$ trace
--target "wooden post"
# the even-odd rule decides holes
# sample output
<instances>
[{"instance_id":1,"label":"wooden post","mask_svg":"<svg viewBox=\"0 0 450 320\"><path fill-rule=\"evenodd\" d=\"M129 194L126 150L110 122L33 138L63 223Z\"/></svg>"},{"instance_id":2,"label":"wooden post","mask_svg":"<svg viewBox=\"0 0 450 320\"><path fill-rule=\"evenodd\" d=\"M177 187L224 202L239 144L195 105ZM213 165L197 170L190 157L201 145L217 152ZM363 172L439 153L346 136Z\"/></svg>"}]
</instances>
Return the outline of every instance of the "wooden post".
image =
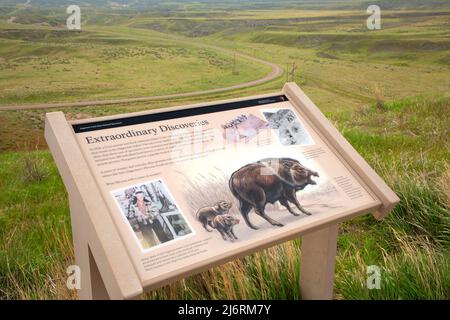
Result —
<instances>
[{"instance_id":1,"label":"wooden post","mask_svg":"<svg viewBox=\"0 0 450 320\"><path fill-rule=\"evenodd\" d=\"M303 236L301 253L300 286L302 299L307 300L331 300L333 296L334 277L337 243L338 226L337 224L307 234Z\"/></svg>"},{"instance_id":2,"label":"wooden post","mask_svg":"<svg viewBox=\"0 0 450 320\"><path fill-rule=\"evenodd\" d=\"M73 240L75 256L75 263L80 269L80 289L78 290L78 300L109 300L110 298L102 278L99 270L87 241L86 228L82 228L80 225L83 218L83 213L77 205L77 203L71 196L69 200L73 232Z\"/></svg>"}]
</instances>

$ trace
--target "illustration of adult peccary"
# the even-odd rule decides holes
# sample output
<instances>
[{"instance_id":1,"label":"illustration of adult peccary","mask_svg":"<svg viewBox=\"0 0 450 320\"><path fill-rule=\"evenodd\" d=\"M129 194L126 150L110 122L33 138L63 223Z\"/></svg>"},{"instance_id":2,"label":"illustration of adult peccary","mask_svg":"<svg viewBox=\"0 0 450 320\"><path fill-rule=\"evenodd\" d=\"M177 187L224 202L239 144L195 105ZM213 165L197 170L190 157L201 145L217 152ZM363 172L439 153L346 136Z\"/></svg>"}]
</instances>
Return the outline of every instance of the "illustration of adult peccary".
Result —
<instances>
[{"instance_id":1,"label":"illustration of adult peccary","mask_svg":"<svg viewBox=\"0 0 450 320\"><path fill-rule=\"evenodd\" d=\"M300 215L290 208L289 203L293 204L302 212L307 215L311 215L300 204L296 196L296 192L303 189L308 185L315 185L316 183L311 177L319 177L318 173L303 166L299 161L289 158L267 158L247 165L241 168L232 174L229 183L229 187L232 193L239 201L240 207L240 211L247 225L251 228L257 230L258 228L250 222L248 214L253 208L257 214L273 225L280 226L284 225L265 214L265 206L269 203L274 203L278 201L294 216Z\"/></svg>"}]
</instances>

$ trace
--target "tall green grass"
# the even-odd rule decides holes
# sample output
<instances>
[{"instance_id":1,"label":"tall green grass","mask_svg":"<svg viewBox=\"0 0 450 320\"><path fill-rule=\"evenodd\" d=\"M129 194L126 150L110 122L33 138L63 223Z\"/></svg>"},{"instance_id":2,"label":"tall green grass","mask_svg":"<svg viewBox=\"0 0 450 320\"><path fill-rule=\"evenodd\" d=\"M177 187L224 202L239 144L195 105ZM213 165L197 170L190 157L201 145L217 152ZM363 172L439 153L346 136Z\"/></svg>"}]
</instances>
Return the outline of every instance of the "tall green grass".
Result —
<instances>
[{"instance_id":1,"label":"tall green grass","mask_svg":"<svg viewBox=\"0 0 450 320\"><path fill-rule=\"evenodd\" d=\"M25 157L31 157L20 153L0 154L0 160L0 299L40 299L74 297L73 293L69 292L64 288L66 267L73 263L73 252L71 242L70 220L65 192L61 181L48 152L34 152L33 159L48 170L48 174L43 181L32 181L24 179L28 174L23 162Z\"/></svg>"}]
</instances>

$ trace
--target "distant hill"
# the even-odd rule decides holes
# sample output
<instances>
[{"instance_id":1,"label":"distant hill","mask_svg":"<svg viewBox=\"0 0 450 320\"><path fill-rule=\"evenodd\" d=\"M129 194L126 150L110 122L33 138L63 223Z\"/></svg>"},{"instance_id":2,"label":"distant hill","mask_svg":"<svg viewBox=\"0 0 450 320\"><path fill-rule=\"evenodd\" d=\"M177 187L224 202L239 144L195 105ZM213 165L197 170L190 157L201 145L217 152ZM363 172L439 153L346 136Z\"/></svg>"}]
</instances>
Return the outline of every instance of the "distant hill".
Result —
<instances>
[{"instance_id":1,"label":"distant hill","mask_svg":"<svg viewBox=\"0 0 450 320\"><path fill-rule=\"evenodd\" d=\"M275 1L271 0L257 0L253 1L231 0L224 1L222 0L175 0L171 1L157 0L117 0L113 1L105 0L4 0L1 4L8 5L15 5L19 4L35 6L60 6L72 4L87 6L116 7L130 8L162 6L193 5L232 6L247 6L251 7L278 6L283 6L321 4L329 4L346 2L350 3L359 1L353 0L344 1L336 0L322 0L318 1L310 0L279 0Z\"/></svg>"},{"instance_id":2,"label":"distant hill","mask_svg":"<svg viewBox=\"0 0 450 320\"><path fill-rule=\"evenodd\" d=\"M11 6L30 7L34 8L39 7L56 7L67 6L73 4L86 7L86 6L109 9L147 9L170 10L182 10L195 8L202 9L208 8L223 9L237 8L258 9L295 8L313 9L320 8L362 9L371 4L377 4L386 9L405 8L425 8L430 7L435 8L441 6L450 7L450 1L446 0L341 0L250 0L246 1L238 0L172 0L168 1L160 0L116 0L112 1L106 0L2 0L0 6Z\"/></svg>"}]
</instances>

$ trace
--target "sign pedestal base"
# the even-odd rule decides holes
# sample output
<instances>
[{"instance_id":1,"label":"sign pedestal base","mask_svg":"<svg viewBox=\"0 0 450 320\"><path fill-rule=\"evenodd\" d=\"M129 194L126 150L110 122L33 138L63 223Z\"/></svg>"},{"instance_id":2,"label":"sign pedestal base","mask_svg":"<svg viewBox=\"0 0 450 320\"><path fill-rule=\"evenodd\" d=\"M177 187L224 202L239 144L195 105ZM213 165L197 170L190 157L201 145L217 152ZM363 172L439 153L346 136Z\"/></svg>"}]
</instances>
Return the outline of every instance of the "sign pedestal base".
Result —
<instances>
[{"instance_id":1,"label":"sign pedestal base","mask_svg":"<svg viewBox=\"0 0 450 320\"><path fill-rule=\"evenodd\" d=\"M302 241L301 256L300 279L300 286L302 299L307 300L331 300L333 297L333 291L335 267L338 229L338 225L332 225L332 226L321 229L304 235Z\"/></svg>"},{"instance_id":2,"label":"sign pedestal base","mask_svg":"<svg viewBox=\"0 0 450 320\"><path fill-rule=\"evenodd\" d=\"M80 269L80 288L78 291L78 300L109 300L110 298L102 278L100 272L85 236L81 230L86 230L82 226L82 222L80 217L84 216L84 213L76 208L76 202L70 199L70 207L73 230L73 239L76 264Z\"/></svg>"},{"instance_id":3,"label":"sign pedestal base","mask_svg":"<svg viewBox=\"0 0 450 320\"><path fill-rule=\"evenodd\" d=\"M72 197L69 197L70 210L71 214L71 220L73 228L73 240L76 264L80 269L80 289L77 291L79 300L110 300L111 298L107 290L99 269L87 240L88 222L85 220L87 215L82 209L78 207L79 202L75 201ZM140 294L133 297L129 297L126 299L140 299L142 295Z\"/></svg>"}]
</instances>

